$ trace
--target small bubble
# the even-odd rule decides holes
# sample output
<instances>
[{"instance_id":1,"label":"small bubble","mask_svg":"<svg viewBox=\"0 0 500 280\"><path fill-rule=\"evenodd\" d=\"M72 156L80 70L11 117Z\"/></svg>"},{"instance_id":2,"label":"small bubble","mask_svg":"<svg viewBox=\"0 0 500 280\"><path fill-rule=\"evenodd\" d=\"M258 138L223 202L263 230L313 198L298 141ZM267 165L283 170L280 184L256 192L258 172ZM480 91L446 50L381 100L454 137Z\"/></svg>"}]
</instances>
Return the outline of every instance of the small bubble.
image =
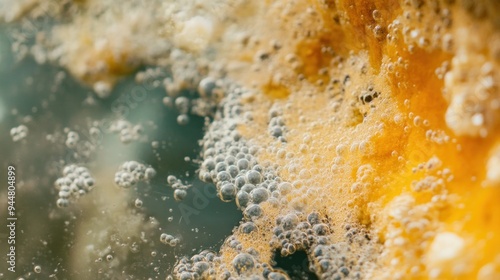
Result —
<instances>
[{"instance_id":1,"label":"small bubble","mask_svg":"<svg viewBox=\"0 0 500 280\"><path fill-rule=\"evenodd\" d=\"M176 189L174 192L174 198L176 201L180 201L184 200L187 195L187 192L185 190L181 189Z\"/></svg>"},{"instance_id":2,"label":"small bubble","mask_svg":"<svg viewBox=\"0 0 500 280\"><path fill-rule=\"evenodd\" d=\"M143 201L141 199L137 198L134 203L135 205L135 207L140 208L143 206Z\"/></svg>"},{"instance_id":3,"label":"small bubble","mask_svg":"<svg viewBox=\"0 0 500 280\"><path fill-rule=\"evenodd\" d=\"M150 180L151 179L156 175L156 171L151 167L148 167L145 171L145 176L146 180Z\"/></svg>"},{"instance_id":4,"label":"small bubble","mask_svg":"<svg viewBox=\"0 0 500 280\"><path fill-rule=\"evenodd\" d=\"M178 124L183 126L188 124L189 122L189 116L185 114L182 114L177 117L177 122Z\"/></svg>"},{"instance_id":5,"label":"small bubble","mask_svg":"<svg viewBox=\"0 0 500 280\"><path fill-rule=\"evenodd\" d=\"M41 273L42 269L41 266L37 265L34 267L34 272L37 273Z\"/></svg>"},{"instance_id":6,"label":"small bubble","mask_svg":"<svg viewBox=\"0 0 500 280\"><path fill-rule=\"evenodd\" d=\"M198 88L200 95L201 96L205 98L209 98L213 97L214 91L215 90L217 86L216 84L216 80L210 77L206 77L200 81Z\"/></svg>"},{"instance_id":7,"label":"small bubble","mask_svg":"<svg viewBox=\"0 0 500 280\"><path fill-rule=\"evenodd\" d=\"M153 141L152 140L151 145L153 149L157 149L161 146L160 145L159 141Z\"/></svg>"},{"instance_id":8,"label":"small bubble","mask_svg":"<svg viewBox=\"0 0 500 280\"><path fill-rule=\"evenodd\" d=\"M164 97L162 101L165 106L171 108L173 107L173 102L171 97L165 96L167 97Z\"/></svg>"},{"instance_id":9,"label":"small bubble","mask_svg":"<svg viewBox=\"0 0 500 280\"><path fill-rule=\"evenodd\" d=\"M415 126L419 126L422 122L421 118L420 116L416 116L413 120L413 122Z\"/></svg>"},{"instance_id":10,"label":"small bubble","mask_svg":"<svg viewBox=\"0 0 500 280\"><path fill-rule=\"evenodd\" d=\"M190 103L188 98L181 96L182 97L177 97L175 101L175 105L178 111L183 115L187 114L189 110Z\"/></svg>"},{"instance_id":11,"label":"small bubble","mask_svg":"<svg viewBox=\"0 0 500 280\"><path fill-rule=\"evenodd\" d=\"M68 200L64 198L59 198L56 203L59 208L64 208L69 206L69 200Z\"/></svg>"}]
</instances>

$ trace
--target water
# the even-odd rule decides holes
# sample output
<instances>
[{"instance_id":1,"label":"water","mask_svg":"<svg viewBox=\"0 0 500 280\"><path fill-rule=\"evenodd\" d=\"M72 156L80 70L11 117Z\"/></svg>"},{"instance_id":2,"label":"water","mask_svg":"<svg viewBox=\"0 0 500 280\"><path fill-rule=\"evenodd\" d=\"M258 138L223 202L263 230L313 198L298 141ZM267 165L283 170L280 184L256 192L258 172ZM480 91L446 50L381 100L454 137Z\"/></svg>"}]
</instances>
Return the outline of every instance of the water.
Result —
<instances>
[{"instance_id":1,"label":"water","mask_svg":"<svg viewBox=\"0 0 500 280\"><path fill-rule=\"evenodd\" d=\"M196 171L200 148L198 142L203 134L204 118L190 115L190 124L182 127L176 123L177 112L163 105L164 90L160 87L154 88L135 83L131 75L119 82L108 99L101 99L63 70L51 65L38 65L30 56L17 62L10 50L10 44L4 27L0 32L0 144L1 165L0 181L6 182L7 165L14 165L16 169L17 192L16 197L17 226L16 237L16 273L8 273L6 264L7 234L4 226L0 232L2 259L0 270L4 279L13 279L12 275L29 279L147 279L164 279L170 272L177 258L206 249L217 251L225 238L239 222L243 216L234 203L225 203L215 196L215 186L198 181ZM72 163L81 164L89 169L96 182L96 187L88 194L81 197L68 208L56 207L57 193L53 183L61 174L64 166ZM131 189L121 189L114 185L113 178L120 165L129 159L153 166L158 175L149 183L141 183ZM88 131L93 126L105 131L109 123L119 119L142 125L141 139L124 145L116 134L105 132L95 140ZM173 175L191 185L183 202L174 201L172 188L167 185L167 175ZM76 131L80 137L78 148L72 150L64 145L67 130ZM21 141L13 142L10 129L24 124L28 129L28 135ZM171 247L160 242L160 233L168 233L181 239L179 245ZM0 220L6 222L6 191L2 188ZM143 202L140 208L135 207L136 198Z\"/></svg>"}]
</instances>

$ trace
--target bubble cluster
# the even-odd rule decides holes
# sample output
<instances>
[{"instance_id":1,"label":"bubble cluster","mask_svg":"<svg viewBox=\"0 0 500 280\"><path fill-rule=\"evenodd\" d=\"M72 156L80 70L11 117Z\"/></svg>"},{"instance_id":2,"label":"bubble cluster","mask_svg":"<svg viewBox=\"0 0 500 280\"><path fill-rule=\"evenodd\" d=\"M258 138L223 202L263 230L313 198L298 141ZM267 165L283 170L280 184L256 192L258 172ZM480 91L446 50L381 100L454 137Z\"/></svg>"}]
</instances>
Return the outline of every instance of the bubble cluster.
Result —
<instances>
[{"instance_id":1,"label":"bubble cluster","mask_svg":"<svg viewBox=\"0 0 500 280\"><path fill-rule=\"evenodd\" d=\"M279 270L273 269L271 265L261 261L260 255L256 250L251 248L245 249L240 241L234 236L229 236L223 245L234 250L234 255L229 263L225 263L219 254L206 250L190 258L184 257L178 262L174 269L174 278L179 279L223 279L227 280L232 279L289 279ZM279 275L286 278L278 278Z\"/></svg>"},{"instance_id":2,"label":"bubble cluster","mask_svg":"<svg viewBox=\"0 0 500 280\"><path fill-rule=\"evenodd\" d=\"M271 136L278 139L283 142L286 142L285 133L286 129L284 121L282 114L282 111L277 109L271 109L269 113L270 121L269 119L268 130Z\"/></svg>"},{"instance_id":3,"label":"bubble cluster","mask_svg":"<svg viewBox=\"0 0 500 280\"><path fill-rule=\"evenodd\" d=\"M238 129L239 125L245 125L251 117L245 112L245 106L240 102L243 96L250 94L249 91L234 85L229 85L225 91L227 95L220 103L221 109L209 127L202 141L202 161L198 176L202 181L215 184L219 197L222 201L235 203L242 211L244 219L234 235L228 237L223 246L225 254L230 253L233 257L231 262L223 262L215 255L213 260L204 260L208 266L216 271L216 275L204 274L207 279L225 279L251 277L269 279L289 279L287 273L273 268L268 260L262 259L256 249L244 245L238 238L251 237L262 228L262 224L269 219L269 207L280 209L282 214L278 215L269 246L279 254L285 257L300 251L306 252L311 262L310 270L323 279L360 279L363 265L358 259L368 262L369 254L364 254L362 249L350 252L351 244L335 243L330 240L335 233L329 219L316 212L307 214L303 212L305 205L301 201L300 195L290 201L284 198L293 193L296 197L303 190L304 196L317 190L306 185L311 181L310 171L306 169L298 169L299 163L292 153L285 152L279 145L287 145L284 133L287 129L284 122L282 110L274 105L269 111L268 131L273 138L281 140L275 144L276 154L282 153L290 162L286 166L290 173L289 177L298 179L291 182L283 180L278 174L279 167L269 162L260 162L257 157L262 150L260 146L244 138ZM180 279L195 279L200 275L192 269L199 258L190 259L185 258L176 265L174 276ZM356 243L367 250L373 248L368 234L360 229L350 229L346 234L346 239ZM307 145L311 144L311 138L304 137L304 154L308 151ZM363 100L366 104L372 101L367 95L374 89L368 89ZM350 148L338 148L339 155ZM175 182L177 178L172 178L171 183ZM361 177L366 173L360 171Z\"/></svg>"},{"instance_id":4,"label":"bubble cluster","mask_svg":"<svg viewBox=\"0 0 500 280\"><path fill-rule=\"evenodd\" d=\"M226 98L222 100L223 113L215 117L203 139L203 161L198 175L202 181L215 184L219 198L223 201L235 203L243 212L246 221L240 227L239 231L249 234L257 228L255 221L262 217L264 213L261 204L270 200L276 200L280 196L278 186L281 181L274 167L270 165L262 165L258 163L256 156L259 152L260 147L249 143L244 139L238 130L238 121L243 123L249 118L244 114L243 106L239 101L239 97L247 92L239 87L232 85L223 91L228 93ZM204 274L202 278L213 279L229 279L238 275L252 276L261 273L254 270L262 270L265 266L273 272L269 264L261 262L256 251L252 249L245 250L235 236L230 236L224 243L239 252L231 262L230 268L226 266L216 254L205 251L189 259L185 258L178 262L174 270L175 276L180 279L194 279ZM201 260L206 270L198 271L194 269ZM176 177L169 177L169 183L176 183ZM203 82L210 85L211 80Z\"/></svg>"},{"instance_id":5,"label":"bubble cluster","mask_svg":"<svg viewBox=\"0 0 500 280\"><path fill-rule=\"evenodd\" d=\"M164 233L163 232L160 236L160 242L162 242L164 244L168 245L172 247L174 247L178 245L180 241L180 239L168 234Z\"/></svg>"},{"instance_id":6,"label":"bubble cluster","mask_svg":"<svg viewBox=\"0 0 500 280\"><path fill-rule=\"evenodd\" d=\"M244 210L245 216L251 219L257 218L263 213L259 205L272 197L272 191L276 191L276 185L281 182L273 166L263 166L257 163L256 155L260 148L255 145L248 144L242 137L237 128L237 124L234 120L244 121L245 117L242 109L242 105L237 102L237 97L245 92L240 88L236 87L231 89L224 107L224 120L214 120L210 129L203 139L203 162L200 169L199 176L202 181L215 183L219 197L223 202L235 201L240 208Z\"/></svg>"},{"instance_id":7,"label":"bubble cluster","mask_svg":"<svg viewBox=\"0 0 500 280\"><path fill-rule=\"evenodd\" d=\"M208 183L214 183L217 189L219 198L223 201L228 202L234 201L242 211L245 219L239 227L238 232L244 235L252 235L259 227L260 220L265 218L265 212L261 204L282 205L282 197L295 189L294 184L282 180L278 175L275 166L268 163L260 164L256 157L261 149L258 145L248 143L241 135L238 129L238 123L245 123L248 117L243 112L244 106L238 102L239 98L246 91L238 87L233 87L227 90L228 94L222 102L223 114L217 115L203 138L203 160L199 173L200 179ZM305 251L310 255L315 247L321 244L330 244L329 237L332 232L331 227L320 219L318 213L312 213L307 216L298 212L292 212L279 217L274 232L274 236L270 242L271 247L276 249L284 256L289 256L300 250ZM257 251L251 248L245 248L234 234L226 239L224 247L235 251L235 256L232 261L230 267L226 267L226 263L221 263L218 257L204 261L209 267L218 271L217 275L224 279L240 276L256 277L261 274L265 279L289 279L285 272L275 270L266 262L261 260ZM180 279L188 279L195 278L200 274L192 269L198 259L197 255L190 260L186 258L180 261L175 268L175 276ZM270 128L277 127L285 131L285 127L279 110L271 109L270 114ZM284 135L271 135L285 143ZM331 273L334 267L341 268L332 264L332 269L321 273ZM171 183L175 182L176 178L171 177Z\"/></svg>"},{"instance_id":8,"label":"bubble cluster","mask_svg":"<svg viewBox=\"0 0 500 280\"><path fill-rule=\"evenodd\" d=\"M175 109L179 114L176 119L177 123L182 126L187 125L191 119L190 115L195 115L205 117L214 115L219 100L224 94L223 88L224 80L217 78L223 76L220 69L203 59L193 57L191 53L178 49L174 48L170 54L170 59L173 61L171 69L173 75L164 79L163 82L167 96L163 98L163 104L168 107Z\"/></svg>"},{"instance_id":9,"label":"bubble cluster","mask_svg":"<svg viewBox=\"0 0 500 280\"><path fill-rule=\"evenodd\" d=\"M203 140L199 178L206 183L214 183L220 201L234 204L242 211L243 221L225 241L219 253L204 251L191 257L178 258L173 277L180 279L290 279L288 272L274 267L277 256L290 257L305 253L312 272L322 279L401 278L438 278L469 277L482 265L466 254L459 234L438 234L447 221L442 221L442 209L450 209L448 194L459 195L463 182L466 188L485 177L484 187L500 183L500 153L497 148L486 153L494 141L479 142L495 134L500 114L498 57L500 52L497 28L488 25L496 9L488 9L490 1L436 1L404 0L394 3L394 9L379 5L351 6L347 9L341 5L311 5L310 1L276 1L270 6L258 0L240 16L231 17L231 28L226 28L227 17L200 15L171 3L160 6L139 5L132 16L119 7L134 7L126 1L116 9L124 15L118 20L107 11L111 4L95 4L104 15L97 17L80 9L75 22L86 22L81 17L97 18L100 25L84 24L77 29L73 21L57 29L49 45L58 46L59 51L50 55L37 55L36 48L31 49L38 62L53 57L61 62L68 61L68 69L102 96L109 95L117 77L141 65L154 64L159 68L138 72L136 81L152 88L165 87L164 105L177 113L176 120L179 125L188 125L196 115L204 117L207 126ZM115 176L116 184L127 189L151 178L155 172L144 165L132 161L124 163ZM110 128L124 144L144 139L143 127L121 120ZM167 179L177 201L185 199L189 187L173 175ZM455 240L448 249L455 251L453 267L444 262L441 246L446 239ZM486 162L486 172L477 164L469 171L452 162L465 157L472 163ZM460 209L483 203L487 194L460 201ZM78 148L79 134L67 130L66 147ZM160 242L174 246L180 241L173 236L163 232ZM80 48L72 42L80 42L82 34L97 44ZM254 30L240 30L242 17L245 22L251 17ZM425 161L428 151L452 155ZM291 29L274 39L271 30L283 30L283 26ZM212 6L196 3L197 10L214 10ZM463 229L479 232L472 220ZM106 253L104 260L116 262L114 255ZM474 153L462 152L466 145L475 149ZM116 32L132 26L137 32ZM132 205L143 207L142 200L136 199ZM160 147L159 142L152 142L154 150ZM113 59L105 58L107 53L114 53ZM459 171L455 181L451 170ZM11 131L12 138L24 139Z\"/></svg>"},{"instance_id":10,"label":"bubble cluster","mask_svg":"<svg viewBox=\"0 0 500 280\"><path fill-rule=\"evenodd\" d=\"M120 140L122 143L126 144L144 139L145 136L143 134L144 130L143 126L139 124L135 125L134 125L129 122L125 120L119 120L115 122L110 126L110 132L114 133L115 134L119 134Z\"/></svg>"},{"instance_id":11,"label":"bubble cluster","mask_svg":"<svg viewBox=\"0 0 500 280\"><path fill-rule=\"evenodd\" d=\"M71 202L75 201L87 193L92 190L95 185L95 179L91 175L88 169L85 167L73 164L64 167L63 172L63 177L58 178L55 182L55 188L59 191L58 193L57 206L61 208L67 207Z\"/></svg>"},{"instance_id":12,"label":"bubble cluster","mask_svg":"<svg viewBox=\"0 0 500 280\"><path fill-rule=\"evenodd\" d=\"M174 189L174 199L177 201L182 201L187 195L187 190L190 186L185 184L179 179L174 176L174 175L170 175L167 177L167 181L168 185Z\"/></svg>"},{"instance_id":13,"label":"bubble cluster","mask_svg":"<svg viewBox=\"0 0 500 280\"><path fill-rule=\"evenodd\" d=\"M326 218L320 216L317 212L313 212L307 215L299 212L279 216L276 221L276 225L273 231L273 237L270 244L283 256L291 255L298 251L303 251L307 252L311 262L309 269L322 279L361 279L362 276L361 271L360 259L367 258L364 254L357 255L349 252L350 245L345 243L332 243L330 237L333 231ZM348 226L345 234L346 238L350 243L355 242L362 244L369 244L369 236L362 230ZM370 260L369 256L365 261Z\"/></svg>"},{"instance_id":14,"label":"bubble cluster","mask_svg":"<svg viewBox=\"0 0 500 280\"><path fill-rule=\"evenodd\" d=\"M149 182L156 174L156 170L150 166L147 166L141 163L134 161L128 161L123 163L119 169L115 174L115 178L114 181L117 186L124 188L130 188L136 186L140 182Z\"/></svg>"},{"instance_id":15,"label":"bubble cluster","mask_svg":"<svg viewBox=\"0 0 500 280\"><path fill-rule=\"evenodd\" d=\"M26 138L28 134L29 130L28 129L25 125L20 125L16 127L14 127L10 130L10 134L12 138L13 141L16 142L20 141Z\"/></svg>"},{"instance_id":16,"label":"bubble cluster","mask_svg":"<svg viewBox=\"0 0 500 280\"><path fill-rule=\"evenodd\" d=\"M216 264L221 264L221 259L216 253L206 250L193 256L189 259L186 257L181 258L175 268L173 272L177 279L187 280L192 279L216 279Z\"/></svg>"},{"instance_id":17,"label":"bubble cluster","mask_svg":"<svg viewBox=\"0 0 500 280\"><path fill-rule=\"evenodd\" d=\"M67 134L67 137L65 143L67 147L71 149L76 147L78 143L79 139L79 135L78 133L73 131L69 131Z\"/></svg>"},{"instance_id":18,"label":"bubble cluster","mask_svg":"<svg viewBox=\"0 0 500 280\"><path fill-rule=\"evenodd\" d=\"M190 115L194 115L206 117L207 116L213 116L216 108L218 99L222 93L220 87L216 86L214 79L214 84L204 81L208 80L212 81L212 78L205 78L200 83L198 92L199 96L189 98L183 95L177 96L177 91L167 92L169 95L163 98L163 104L168 107L173 108L179 113L176 120L179 125L187 125L190 120ZM216 82L222 83L221 79ZM167 79L167 81L171 81L171 79Z\"/></svg>"}]
</instances>

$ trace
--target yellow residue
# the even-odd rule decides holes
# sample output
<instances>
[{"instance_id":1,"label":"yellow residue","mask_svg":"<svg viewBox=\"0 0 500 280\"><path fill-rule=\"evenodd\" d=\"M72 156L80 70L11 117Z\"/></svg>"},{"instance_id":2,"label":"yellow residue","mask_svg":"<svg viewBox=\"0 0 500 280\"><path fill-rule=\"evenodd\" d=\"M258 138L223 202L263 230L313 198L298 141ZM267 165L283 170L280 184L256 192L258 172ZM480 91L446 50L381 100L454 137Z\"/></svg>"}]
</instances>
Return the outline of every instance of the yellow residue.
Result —
<instances>
[{"instance_id":1,"label":"yellow residue","mask_svg":"<svg viewBox=\"0 0 500 280\"><path fill-rule=\"evenodd\" d=\"M495 144L500 140L498 117L494 116L487 134L480 137L472 137L448 127L445 116L450 101L443 96L444 80L437 73L443 64L460 58L456 52L461 46L448 47L443 40L460 41L454 30L458 28L485 42L499 34L488 20L472 20L461 5L449 5L439 1L439 12L434 13L431 5L414 6L394 1L312 1L310 8L299 0L296 5L307 10L314 20L302 21L296 32L308 35L286 38L284 51L299 57L300 63L295 69L297 77L286 86L294 89L286 99L269 102L262 96L248 107L256 115L266 115L272 104L281 106L288 131L286 144L274 142L270 137L259 132L266 130L267 122L254 122L241 129L245 136L271 146L259 156L261 161L277 162L281 166L280 177L291 182L300 181L311 187L319 186L319 191L311 191L301 201L301 189L287 196L291 206L302 201L308 211L318 210L327 215L338 232L345 222L359 223L378 236L381 253L376 267L365 279L428 279L470 278L491 279L497 276L500 241L500 191L498 182L486 181L487 164ZM498 76L492 76L488 81L494 85L486 98L477 102L478 106L489 106L487 102L499 102ZM358 98L371 86L380 95L364 105ZM486 59L498 74L500 67L486 46ZM254 248L263 239L240 235L239 239L246 240ZM287 60L276 59L266 62L275 68L285 67ZM267 213L272 220L289 209L269 209ZM276 156L276 149L284 149L294 157L282 159ZM447 240L447 250L440 250L439 240ZM440 30L428 33L434 23L440 26ZM343 234L334 235L335 242L343 241ZM453 24L447 24L443 18L452 20ZM286 24L294 25L290 17ZM466 98L474 98L474 91ZM473 79L467 83L479 83ZM294 163L298 168L289 168ZM282 94L269 94L275 97Z\"/></svg>"}]
</instances>

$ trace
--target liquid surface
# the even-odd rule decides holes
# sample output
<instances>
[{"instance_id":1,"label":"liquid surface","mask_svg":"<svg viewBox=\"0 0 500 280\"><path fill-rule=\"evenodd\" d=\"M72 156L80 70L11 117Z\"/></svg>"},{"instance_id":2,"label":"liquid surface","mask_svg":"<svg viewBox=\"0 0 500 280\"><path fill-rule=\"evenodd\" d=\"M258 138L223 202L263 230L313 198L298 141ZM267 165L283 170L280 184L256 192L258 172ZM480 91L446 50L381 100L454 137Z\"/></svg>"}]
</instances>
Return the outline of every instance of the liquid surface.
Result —
<instances>
[{"instance_id":1,"label":"liquid surface","mask_svg":"<svg viewBox=\"0 0 500 280\"><path fill-rule=\"evenodd\" d=\"M26 272L18 277L35 278L37 274L124 279L143 278L196 279L497 279L500 272L500 15L497 1L70 1L63 5L37 1L0 1L15 55L30 57L42 64L61 66L35 66L28 57L15 65L31 62L26 70L51 68L54 92L21 99L15 87L35 88L37 81L46 81L35 74L31 81L6 83L12 85L2 107L19 107L17 112L4 113L5 130L12 137L1 147L20 164L30 163L19 170L34 169L47 175L38 190L46 195L40 212L49 220L48 233L58 222L68 237L66 254L37 251L63 259L65 263L54 267L58 260L43 266L34 254L30 262L18 260L35 272ZM35 157L28 153L25 157L12 155L19 146L39 143L31 153L49 154L59 168L47 169L46 159L31 167ZM64 87L64 81L79 89L81 99ZM27 104L41 98L42 114ZM81 142L83 131L88 131L90 146ZM51 102L66 113L50 110ZM53 200L43 204L50 192Z\"/></svg>"}]
</instances>

